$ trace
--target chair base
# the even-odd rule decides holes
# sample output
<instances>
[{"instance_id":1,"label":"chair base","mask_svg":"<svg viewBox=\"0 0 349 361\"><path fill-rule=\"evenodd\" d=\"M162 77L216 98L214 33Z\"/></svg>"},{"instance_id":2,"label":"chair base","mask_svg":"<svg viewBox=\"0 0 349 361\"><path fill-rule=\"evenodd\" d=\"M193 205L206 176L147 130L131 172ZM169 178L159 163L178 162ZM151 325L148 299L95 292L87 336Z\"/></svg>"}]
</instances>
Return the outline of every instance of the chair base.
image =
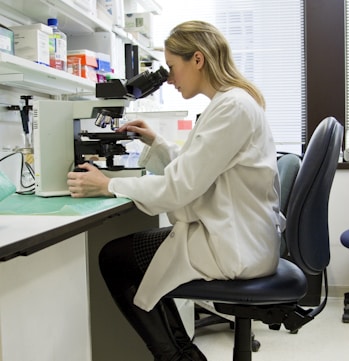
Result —
<instances>
[{"instance_id":1,"label":"chair base","mask_svg":"<svg viewBox=\"0 0 349 361\"><path fill-rule=\"evenodd\" d=\"M228 324L230 329L233 331L235 330L235 323L229 319L225 318L206 309L198 305L195 305L195 330L200 328L218 324ZM260 348L261 344L255 337L254 333L251 331L252 344L251 347L253 352L258 352ZM204 317L200 317L200 314L208 315Z\"/></svg>"},{"instance_id":2,"label":"chair base","mask_svg":"<svg viewBox=\"0 0 349 361\"><path fill-rule=\"evenodd\" d=\"M344 294L344 312L342 318L342 322L345 323L349 323L349 292Z\"/></svg>"}]
</instances>

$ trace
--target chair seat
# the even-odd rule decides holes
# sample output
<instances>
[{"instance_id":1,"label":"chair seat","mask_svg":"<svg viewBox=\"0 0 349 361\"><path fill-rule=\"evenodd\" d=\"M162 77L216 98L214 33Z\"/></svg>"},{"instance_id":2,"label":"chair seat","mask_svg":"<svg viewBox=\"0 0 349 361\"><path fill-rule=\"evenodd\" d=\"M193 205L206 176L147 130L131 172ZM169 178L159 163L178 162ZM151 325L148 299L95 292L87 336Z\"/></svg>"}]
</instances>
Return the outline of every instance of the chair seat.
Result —
<instances>
[{"instance_id":1,"label":"chair seat","mask_svg":"<svg viewBox=\"0 0 349 361\"><path fill-rule=\"evenodd\" d=\"M349 248L349 230L347 230L341 234L340 238L341 242L345 247Z\"/></svg>"},{"instance_id":2,"label":"chair seat","mask_svg":"<svg viewBox=\"0 0 349 361\"><path fill-rule=\"evenodd\" d=\"M305 296L307 289L307 281L305 275L296 265L289 261L281 258L275 274L266 277L244 280L214 280L210 281L200 280L195 280L182 285L170 292L166 297L176 298L195 299L243 305L266 305L288 303L296 302Z\"/></svg>"}]
</instances>

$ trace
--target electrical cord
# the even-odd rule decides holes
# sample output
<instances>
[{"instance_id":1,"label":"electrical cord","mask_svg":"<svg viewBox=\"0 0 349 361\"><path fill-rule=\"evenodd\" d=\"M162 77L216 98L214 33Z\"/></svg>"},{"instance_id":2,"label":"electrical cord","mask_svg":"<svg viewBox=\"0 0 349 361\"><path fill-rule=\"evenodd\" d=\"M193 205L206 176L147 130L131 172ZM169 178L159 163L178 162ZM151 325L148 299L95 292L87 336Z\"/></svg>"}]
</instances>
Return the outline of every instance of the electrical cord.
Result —
<instances>
[{"instance_id":1,"label":"electrical cord","mask_svg":"<svg viewBox=\"0 0 349 361\"><path fill-rule=\"evenodd\" d=\"M24 161L24 157L23 153L17 152L13 152L1 158L0 157L0 162L1 162L8 158L16 155L20 155L21 159L21 170L20 177L19 181L22 189L25 189L22 191L16 191L17 194L24 195L30 195L35 193L35 176L34 171L30 164ZM33 180L33 183L28 184L30 185L25 185L23 182L24 170L27 170Z\"/></svg>"}]
</instances>

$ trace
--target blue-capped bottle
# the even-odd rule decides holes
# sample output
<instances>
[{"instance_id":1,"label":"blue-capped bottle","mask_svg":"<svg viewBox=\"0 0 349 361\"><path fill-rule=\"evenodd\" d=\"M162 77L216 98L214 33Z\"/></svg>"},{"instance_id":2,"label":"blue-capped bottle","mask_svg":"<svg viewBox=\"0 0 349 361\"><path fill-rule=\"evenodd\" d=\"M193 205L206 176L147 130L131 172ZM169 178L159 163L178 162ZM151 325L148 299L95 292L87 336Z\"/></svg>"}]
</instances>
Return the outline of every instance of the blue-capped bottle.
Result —
<instances>
[{"instance_id":1,"label":"blue-capped bottle","mask_svg":"<svg viewBox=\"0 0 349 361\"><path fill-rule=\"evenodd\" d=\"M53 34L49 36L49 40L50 62L50 67L55 68L61 70L67 71L67 38L66 34L59 30L58 25L58 19L54 18L49 18L46 24L51 27L53 31Z\"/></svg>"}]
</instances>

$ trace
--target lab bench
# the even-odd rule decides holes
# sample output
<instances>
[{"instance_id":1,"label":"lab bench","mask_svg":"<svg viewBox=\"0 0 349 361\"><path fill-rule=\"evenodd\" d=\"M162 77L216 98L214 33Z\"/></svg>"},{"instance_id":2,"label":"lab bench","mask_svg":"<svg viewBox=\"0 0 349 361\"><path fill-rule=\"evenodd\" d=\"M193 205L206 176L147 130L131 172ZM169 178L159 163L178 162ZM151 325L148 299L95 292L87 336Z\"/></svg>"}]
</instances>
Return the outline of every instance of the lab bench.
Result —
<instances>
[{"instance_id":1,"label":"lab bench","mask_svg":"<svg viewBox=\"0 0 349 361\"><path fill-rule=\"evenodd\" d=\"M158 217L150 217L139 211L128 198L108 198L74 199L70 197L60 197L44 198L34 196L12 195L0 203L0 361L44 361L53 360L76 361L107 361L114 360L132 361L136 360L149 361L153 359L143 343L125 320L115 305L100 274L98 264L98 255L101 248L109 241L133 232L149 228L158 227Z\"/></svg>"}]
</instances>

